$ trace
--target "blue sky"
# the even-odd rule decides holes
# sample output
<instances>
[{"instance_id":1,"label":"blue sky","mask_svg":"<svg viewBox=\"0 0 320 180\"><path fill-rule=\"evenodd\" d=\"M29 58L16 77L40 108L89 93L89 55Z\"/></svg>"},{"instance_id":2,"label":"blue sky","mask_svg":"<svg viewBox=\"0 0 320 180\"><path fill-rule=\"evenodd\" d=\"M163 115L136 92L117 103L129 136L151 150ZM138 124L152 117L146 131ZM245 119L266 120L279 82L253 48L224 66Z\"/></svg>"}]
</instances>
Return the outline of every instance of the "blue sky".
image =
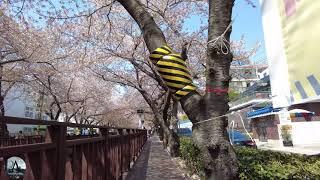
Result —
<instances>
[{"instance_id":1,"label":"blue sky","mask_svg":"<svg viewBox=\"0 0 320 180\"><path fill-rule=\"evenodd\" d=\"M234 40L239 40L243 34L248 44L248 48L252 47L256 42L260 42L261 43L261 47L259 51L257 53L255 57L252 58L255 60L259 60L262 58L266 58L264 43L264 36L263 32L261 15L260 6L258 0L253 0L251 1L255 4L256 8L254 8L248 4L245 0L236 0L235 5L233 11L233 15L235 18L234 24L233 25L233 29L231 37Z\"/></svg>"},{"instance_id":2,"label":"blue sky","mask_svg":"<svg viewBox=\"0 0 320 180\"><path fill-rule=\"evenodd\" d=\"M251 60L259 61L266 58L264 43L264 37L262 25L260 6L258 0L252 0L252 1L256 7L254 8L250 5L244 0L235 0L235 3L233 11L233 16L235 20L233 24L233 30L231 36L231 40L239 40L241 37L243 35L247 43L247 48L253 47L257 42L261 42L261 47L257 53ZM190 31L194 30L201 25L201 17L193 15L189 19L185 21L186 28ZM202 19L202 23L206 23L208 21Z\"/></svg>"}]
</instances>

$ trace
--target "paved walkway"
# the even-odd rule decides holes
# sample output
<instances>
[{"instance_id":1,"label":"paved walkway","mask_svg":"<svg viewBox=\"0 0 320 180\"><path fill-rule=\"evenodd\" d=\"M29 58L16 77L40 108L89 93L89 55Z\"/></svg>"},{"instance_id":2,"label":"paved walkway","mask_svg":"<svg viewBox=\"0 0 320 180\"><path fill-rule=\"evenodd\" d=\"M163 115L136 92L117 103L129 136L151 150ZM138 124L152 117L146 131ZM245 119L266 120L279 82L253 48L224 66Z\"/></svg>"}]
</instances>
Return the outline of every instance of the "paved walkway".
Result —
<instances>
[{"instance_id":1,"label":"paved walkway","mask_svg":"<svg viewBox=\"0 0 320 180\"><path fill-rule=\"evenodd\" d=\"M183 177L182 172L178 169L178 165L170 159L169 155L163 148L162 143L157 136L152 136L147 142L141 154L135 164L132 168L128 173L125 180L188 180L188 178Z\"/></svg>"}]
</instances>

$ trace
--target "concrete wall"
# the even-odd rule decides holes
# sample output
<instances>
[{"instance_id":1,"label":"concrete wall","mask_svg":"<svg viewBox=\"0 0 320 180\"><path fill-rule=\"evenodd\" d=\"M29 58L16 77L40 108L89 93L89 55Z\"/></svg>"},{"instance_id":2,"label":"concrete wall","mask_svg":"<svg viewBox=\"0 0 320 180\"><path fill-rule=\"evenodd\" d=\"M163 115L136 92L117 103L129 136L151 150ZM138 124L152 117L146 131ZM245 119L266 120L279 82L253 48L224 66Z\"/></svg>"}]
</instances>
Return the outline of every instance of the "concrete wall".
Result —
<instances>
[{"instance_id":1,"label":"concrete wall","mask_svg":"<svg viewBox=\"0 0 320 180\"><path fill-rule=\"evenodd\" d=\"M314 122L293 122L292 125L292 140L294 145L309 145L320 144L320 122L318 121Z\"/></svg>"},{"instance_id":2,"label":"concrete wall","mask_svg":"<svg viewBox=\"0 0 320 180\"><path fill-rule=\"evenodd\" d=\"M320 144L320 104L319 102L316 102L312 103L308 103L293 105L289 108L289 110L294 109L302 109L307 110L313 112L315 112L315 116L306 117L306 118L302 117L292 118L292 124L291 122L292 128L292 140L294 145L305 145Z\"/></svg>"}]
</instances>

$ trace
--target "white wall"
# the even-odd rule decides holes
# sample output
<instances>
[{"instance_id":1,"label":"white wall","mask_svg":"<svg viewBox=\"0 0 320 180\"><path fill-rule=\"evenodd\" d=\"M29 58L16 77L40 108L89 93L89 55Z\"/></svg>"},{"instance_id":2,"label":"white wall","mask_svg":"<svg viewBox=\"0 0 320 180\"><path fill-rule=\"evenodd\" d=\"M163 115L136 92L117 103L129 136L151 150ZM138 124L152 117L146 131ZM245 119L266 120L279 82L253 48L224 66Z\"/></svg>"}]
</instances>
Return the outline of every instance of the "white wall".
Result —
<instances>
[{"instance_id":1,"label":"white wall","mask_svg":"<svg viewBox=\"0 0 320 180\"><path fill-rule=\"evenodd\" d=\"M273 97L273 107L287 107L290 103L290 92L289 85L288 66L286 61L286 57L285 53L281 28L281 19L279 13L277 2L276 0L260 0L262 15L262 19L264 34L265 43L266 51L269 67L270 78L272 95Z\"/></svg>"},{"instance_id":2,"label":"white wall","mask_svg":"<svg viewBox=\"0 0 320 180\"><path fill-rule=\"evenodd\" d=\"M291 123L292 127L292 140L294 145L309 145L320 144L320 121L315 121L313 122L293 122Z\"/></svg>"},{"instance_id":3,"label":"white wall","mask_svg":"<svg viewBox=\"0 0 320 180\"><path fill-rule=\"evenodd\" d=\"M179 127L180 128L187 128L192 129L192 122L187 122L179 124L178 128Z\"/></svg>"}]
</instances>

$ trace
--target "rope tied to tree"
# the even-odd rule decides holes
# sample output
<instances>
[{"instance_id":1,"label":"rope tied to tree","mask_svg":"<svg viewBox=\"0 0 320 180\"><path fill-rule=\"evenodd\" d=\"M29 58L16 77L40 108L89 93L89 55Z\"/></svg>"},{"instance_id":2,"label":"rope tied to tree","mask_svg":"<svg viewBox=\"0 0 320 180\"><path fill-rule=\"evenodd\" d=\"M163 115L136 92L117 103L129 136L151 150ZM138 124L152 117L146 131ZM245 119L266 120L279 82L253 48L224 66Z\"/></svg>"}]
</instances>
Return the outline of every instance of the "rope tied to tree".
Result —
<instances>
[{"instance_id":1,"label":"rope tied to tree","mask_svg":"<svg viewBox=\"0 0 320 180\"><path fill-rule=\"evenodd\" d=\"M201 121L195 123L191 123L194 124L192 125L199 124L211 121L224 117L226 117L234 113L236 111L232 111L232 112L227 113L223 115L218 116L211 118ZM270 99L268 99L263 101L262 101L258 103L248 106L247 108L253 107L258 105L261 104L265 103L270 101ZM244 109L243 110L239 110L236 112L240 112L245 111ZM276 96L271 96L274 97Z\"/></svg>"},{"instance_id":2,"label":"rope tied to tree","mask_svg":"<svg viewBox=\"0 0 320 180\"><path fill-rule=\"evenodd\" d=\"M167 86L172 93L175 98L179 100L181 98L185 96L196 89L196 87L193 83L190 71L187 66L184 58L182 58L181 54L175 52L167 45L162 46L156 49L151 53L149 57L152 62L157 68L157 70Z\"/></svg>"},{"instance_id":3,"label":"rope tied to tree","mask_svg":"<svg viewBox=\"0 0 320 180\"><path fill-rule=\"evenodd\" d=\"M231 27L234 20L232 20L227 27L223 33L219 36L207 42L208 45L214 47L215 47L216 43L217 44L221 46L217 48L219 50L220 48L220 52L225 55L229 54L230 50L229 48L230 44L228 40L225 37L225 35L227 32Z\"/></svg>"}]
</instances>

